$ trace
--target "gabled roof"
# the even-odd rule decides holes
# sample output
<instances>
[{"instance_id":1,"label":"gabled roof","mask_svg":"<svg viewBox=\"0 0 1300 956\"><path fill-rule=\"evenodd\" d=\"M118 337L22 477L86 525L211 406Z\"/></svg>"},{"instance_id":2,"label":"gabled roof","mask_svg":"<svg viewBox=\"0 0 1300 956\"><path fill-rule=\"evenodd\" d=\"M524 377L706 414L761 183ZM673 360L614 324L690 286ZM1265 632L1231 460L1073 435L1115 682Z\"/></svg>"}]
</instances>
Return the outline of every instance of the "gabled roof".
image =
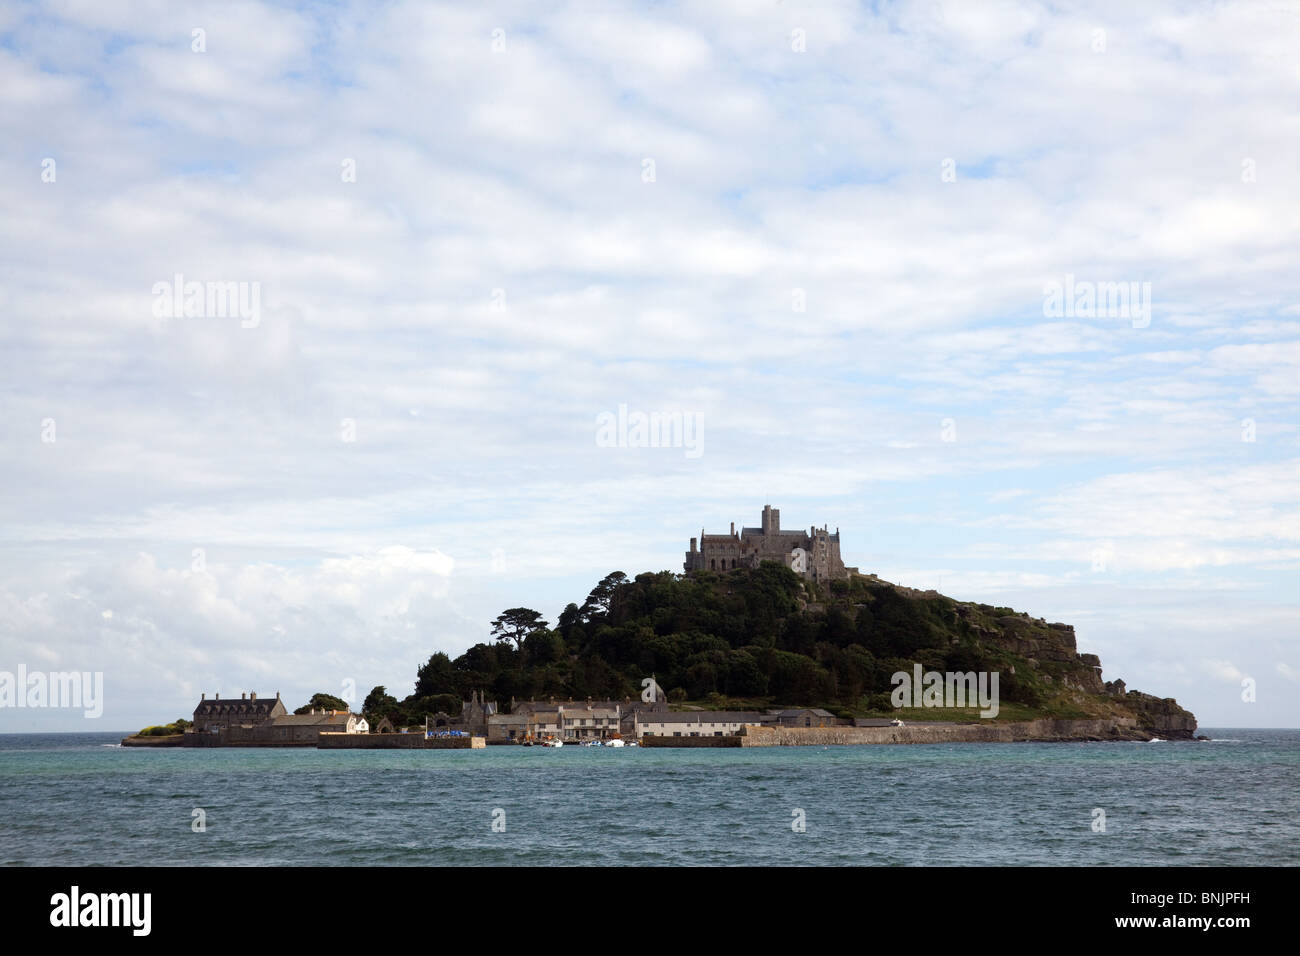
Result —
<instances>
[{"instance_id":1,"label":"gabled roof","mask_svg":"<svg viewBox=\"0 0 1300 956\"><path fill-rule=\"evenodd\" d=\"M268 716L279 701L279 697L251 699L242 698L236 699L230 698L202 699L194 710L195 717L208 717L229 716L233 717Z\"/></svg>"}]
</instances>

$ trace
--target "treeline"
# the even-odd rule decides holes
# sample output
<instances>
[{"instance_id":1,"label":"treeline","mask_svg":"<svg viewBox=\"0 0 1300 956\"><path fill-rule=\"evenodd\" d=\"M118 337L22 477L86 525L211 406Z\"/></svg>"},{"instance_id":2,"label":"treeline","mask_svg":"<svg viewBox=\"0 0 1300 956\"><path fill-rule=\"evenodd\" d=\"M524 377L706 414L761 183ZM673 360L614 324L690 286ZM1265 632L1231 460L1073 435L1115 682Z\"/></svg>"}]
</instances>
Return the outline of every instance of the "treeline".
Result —
<instances>
[{"instance_id":1,"label":"treeline","mask_svg":"<svg viewBox=\"0 0 1300 956\"><path fill-rule=\"evenodd\" d=\"M417 671L414 694L399 702L382 687L374 688L362 708L367 715L389 716L397 723L417 723L438 709L454 715L477 689L506 708L511 699L637 698L644 678L652 676L673 700L731 699L826 707L841 714L889 710L890 675L919 663L933 670L1002 670L1002 699L1036 705L1042 697L1023 660L978 638L950 598L905 596L891 585L861 577L816 588L782 565L765 562L759 569L714 573L643 573L632 579L617 571L603 578L581 604L569 603L553 626L534 609L506 609L492 624L493 642L477 644L455 659L437 652ZM1021 677L1009 671L1018 662Z\"/></svg>"}]
</instances>

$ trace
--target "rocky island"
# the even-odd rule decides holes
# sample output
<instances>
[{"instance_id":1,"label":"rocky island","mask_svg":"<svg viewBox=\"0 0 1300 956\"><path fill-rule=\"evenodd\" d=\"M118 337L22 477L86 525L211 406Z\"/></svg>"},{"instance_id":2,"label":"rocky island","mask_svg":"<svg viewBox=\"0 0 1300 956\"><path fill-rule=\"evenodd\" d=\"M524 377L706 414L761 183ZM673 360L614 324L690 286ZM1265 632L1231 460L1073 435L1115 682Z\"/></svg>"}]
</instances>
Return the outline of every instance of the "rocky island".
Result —
<instances>
[{"instance_id":1,"label":"rocky island","mask_svg":"<svg viewBox=\"0 0 1300 956\"><path fill-rule=\"evenodd\" d=\"M492 641L476 644L456 658L436 652L416 671L413 693L399 701L380 685L371 690L357 716L329 694L318 694L292 717L263 700L254 718L211 723L212 702L200 702L193 724L150 728L129 741L141 746L198 745L196 734L224 734L201 745L314 745L322 732L329 738L403 727L478 736L488 743L517 743L542 734L582 740L607 735L659 738L652 745L704 746L1036 740L1194 740L1196 718L1174 700L1129 690L1120 679L1104 682L1099 657L1078 651L1074 627L1011 610L903 587L842 564L838 529L782 530L778 510L766 507L759 526L691 539L683 572L609 573L581 602L568 603L554 626L530 607L507 608L491 623Z\"/></svg>"}]
</instances>

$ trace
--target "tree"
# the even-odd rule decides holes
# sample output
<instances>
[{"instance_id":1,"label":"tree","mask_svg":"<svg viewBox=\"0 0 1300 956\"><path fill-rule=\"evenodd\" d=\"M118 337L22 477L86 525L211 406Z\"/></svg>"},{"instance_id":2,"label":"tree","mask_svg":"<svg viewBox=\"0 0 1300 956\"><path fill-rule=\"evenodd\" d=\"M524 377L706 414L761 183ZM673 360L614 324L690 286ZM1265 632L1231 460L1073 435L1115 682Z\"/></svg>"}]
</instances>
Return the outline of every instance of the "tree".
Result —
<instances>
[{"instance_id":1,"label":"tree","mask_svg":"<svg viewBox=\"0 0 1300 956\"><path fill-rule=\"evenodd\" d=\"M387 717L391 718L399 713L400 705L398 701L386 692L385 686L380 685L373 688L367 696L362 706L362 713L367 716L373 716L378 718Z\"/></svg>"},{"instance_id":2,"label":"tree","mask_svg":"<svg viewBox=\"0 0 1300 956\"><path fill-rule=\"evenodd\" d=\"M514 641L518 648L522 649L524 639L534 632L548 627L548 622L543 620L540 613L531 609L520 607L506 610L492 622L492 634L500 642Z\"/></svg>"},{"instance_id":3,"label":"tree","mask_svg":"<svg viewBox=\"0 0 1300 956\"><path fill-rule=\"evenodd\" d=\"M525 639L525 647L530 666L536 666L560 661L564 659L566 655L565 642L558 632L546 629L539 629L529 634Z\"/></svg>"},{"instance_id":4,"label":"tree","mask_svg":"<svg viewBox=\"0 0 1300 956\"><path fill-rule=\"evenodd\" d=\"M574 603L570 602L560 614L557 624L557 628L563 637L567 640L574 626L580 622L582 614L581 609Z\"/></svg>"},{"instance_id":5,"label":"tree","mask_svg":"<svg viewBox=\"0 0 1300 956\"><path fill-rule=\"evenodd\" d=\"M307 704L295 710L295 714L306 714L313 710L337 710L346 712L350 709L348 704L340 698L326 693L317 693L312 696Z\"/></svg>"},{"instance_id":6,"label":"tree","mask_svg":"<svg viewBox=\"0 0 1300 956\"><path fill-rule=\"evenodd\" d=\"M627 575L619 570L605 576L593 589L589 594L581 610L584 616L589 619L598 616L603 617L608 615L613 596L619 587L627 583Z\"/></svg>"},{"instance_id":7,"label":"tree","mask_svg":"<svg viewBox=\"0 0 1300 956\"><path fill-rule=\"evenodd\" d=\"M419 698L439 694L449 694L454 692L454 673L451 660L448 655L442 652L435 652L417 672L417 678L413 696Z\"/></svg>"}]
</instances>

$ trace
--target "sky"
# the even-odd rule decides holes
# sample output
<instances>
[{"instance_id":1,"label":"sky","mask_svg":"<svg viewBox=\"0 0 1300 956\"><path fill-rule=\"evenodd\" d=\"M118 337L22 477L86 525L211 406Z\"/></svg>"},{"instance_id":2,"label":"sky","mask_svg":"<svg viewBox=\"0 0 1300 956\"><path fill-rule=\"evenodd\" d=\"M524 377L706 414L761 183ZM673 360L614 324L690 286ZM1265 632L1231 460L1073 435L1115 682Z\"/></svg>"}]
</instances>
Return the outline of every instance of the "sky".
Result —
<instances>
[{"instance_id":1,"label":"sky","mask_svg":"<svg viewBox=\"0 0 1300 956\"><path fill-rule=\"evenodd\" d=\"M281 693L292 710L317 690L360 699L376 684L405 697L423 660L489 639L490 621L506 607L533 606L551 621L609 572L680 571L690 536L758 523L764 503L780 509L783 526L840 528L844 561L883 578L1075 625L1080 651L1100 654L1106 679L1183 703L1205 727L1300 727L1300 178L1300 5L1283 3L553 3L10 2L0 7L0 671L103 673L102 715L75 708L0 707L0 732L126 730L190 715L200 694ZM687 428L654 446L625 420L676 414Z\"/></svg>"}]
</instances>

